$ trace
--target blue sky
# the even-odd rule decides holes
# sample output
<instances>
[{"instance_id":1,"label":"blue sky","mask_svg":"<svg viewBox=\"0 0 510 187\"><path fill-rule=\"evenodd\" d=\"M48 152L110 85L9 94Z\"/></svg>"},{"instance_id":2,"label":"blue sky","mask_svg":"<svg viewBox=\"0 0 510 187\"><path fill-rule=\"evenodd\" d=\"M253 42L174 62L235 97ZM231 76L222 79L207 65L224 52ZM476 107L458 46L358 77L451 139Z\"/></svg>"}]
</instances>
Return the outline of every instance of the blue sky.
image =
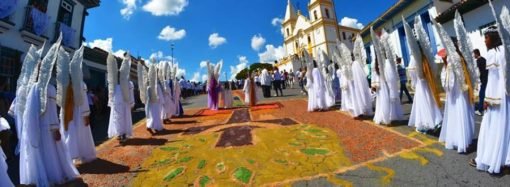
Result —
<instances>
[{"instance_id":1,"label":"blue sky","mask_svg":"<svg viewBox=\"0 0 510 187\"><path fill-rule=\"evenodd\" d=\"M283 55L283 38L280 31L280 25L277 20L284 17L287 0L102 0L100 7L89 10L89 15L86 19L84 36L87 40L87 45L117 52L130 51L133 56L138 56L147 59L153 55L161 60L168 60L171 53L170 44L175 43L174 55L187 79L192 79L200 81L207 71L199 65L206 60L216 63L223 59L224 64L223 69L230 79L232 74L252 63L263 61L270 61ZM346 19L344 24L354 26L365 25L380 15L397 0L365 0L361 1L345 0L336 0L335 4L339 23L345 17L357 19ZM309 0L292 0L293 4L303 12L307 12L306 8ZM227 76L223 75L222 80Z\"/></svg>"}]
</instances>

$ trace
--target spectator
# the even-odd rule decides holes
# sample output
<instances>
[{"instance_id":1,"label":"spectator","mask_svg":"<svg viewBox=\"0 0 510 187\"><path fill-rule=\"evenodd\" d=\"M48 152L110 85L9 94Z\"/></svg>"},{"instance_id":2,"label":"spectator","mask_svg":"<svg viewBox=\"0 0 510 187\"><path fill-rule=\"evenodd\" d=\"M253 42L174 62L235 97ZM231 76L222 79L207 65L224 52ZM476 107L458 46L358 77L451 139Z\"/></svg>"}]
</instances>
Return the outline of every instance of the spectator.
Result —
<instances>
[{"instance_id":1,"label":"spectator","mask_svg":"<svg viewBox=\"0 0 510 187\"><path fill-rule=\"evenodd\" d=\"M405 93L408 99L408 103L412 103L412 98L406 86L407 80L406 70L402 63L402 59L399 57L397 57L397 68L400 79L400 98L401 102L402 100L403 93Z\"/></svg>"},{"instance_id":2,"label":"spectator","mask_svg":"<svg viewBox=\"0 0 510 187\"><path fill-rule=\"evenodd\" d=\"M273 73L273 86L276 93L277 98L279 96L283 96L283 94L281 86L282 76L278 70L279 69L275 67L275 69ZM280 94L278 94L278 91L280 91Z\"/></svg>"},{"instance_id":3,"label":"spectator","mask_svg":"<svg viewBox=\"0 0 510 187\"><path fill-rule=\"evenodd\" d=\"M479 91L479 101L476 107L476 111L475 114L480 116L483 114L484 108L485 93L487 85L488 77L488 71L486 67L486 59L480 55L480 51L476 48L473 52L476 59L477 66L479 70L480 74L480 83L481 83Z\"/></svg>"}]
</instances>

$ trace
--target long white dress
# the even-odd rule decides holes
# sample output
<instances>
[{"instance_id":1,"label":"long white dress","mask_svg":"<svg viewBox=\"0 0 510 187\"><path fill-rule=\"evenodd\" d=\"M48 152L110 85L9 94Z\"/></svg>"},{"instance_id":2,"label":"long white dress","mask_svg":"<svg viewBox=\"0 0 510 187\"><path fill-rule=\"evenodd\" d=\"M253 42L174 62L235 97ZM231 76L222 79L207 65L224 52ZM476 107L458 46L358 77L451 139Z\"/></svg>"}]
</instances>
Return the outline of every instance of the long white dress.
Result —
<instances>
[{"instance_id":1,"label":"long white dress","mask_svg":"<svg viewBox=\"0 0 510 187\"><path fill-rule=\"evenodd\" d=\"M387 84L385 80L381 78L381 76L374 71L372 73L372 87L376 89L376 104L374 117L373 119L376 124L382 124L389 125L391 122L390 115L390 106L389 89ZM383 73L385 72L381 72L379 73Z\"/></svg>"},{"instance_id":2,"label":"long white dress","mask_svg":"<svg viewBox=\"0 0 510 187\"><path fill-rule=\"evenodd\" d=\"M40 115L41 102L39 97L40 93L38 88L42 85L38 83L31 87L27 100L26 107L26 111L23 117L26 122L23 129L20 147L20 184L25 185L50 186L67 182L77 178L79 174L72 162L68 151L63 141L55 141L54 131L59 131L60 127L58 118L56 102L56 88L49 84L47 94L47 108L45 113Z\"/></svg>"},{"instance_id":3,"label":"long white dress","mask_svg":"<svg viewBox=\"0 0 510 187\"><path fill-rule=\"evenodd\" d=\"M503 165L510 165L510 127L509 123L510 109L510 97L505 94L504 69L506 62L504 55L504 48L500 46L498 49L492 49L488 51L486 58L487 58L488 80L486 91L486 100L490 105L486 111L482 121L478 141L476 162L477 164L477 169L487 171L491 173L500 173L500 170Z\"/></svg>"},{"instance_id":4,"label":"long white dress","mask_svg":"<svg viewBox=\"0 0 510 187\"><path fill-rule=\"evenodd\" d=\"M319 69L317 68L313 68L312 72L313 80L313 84L311 85L311 89L313 89L313 94L308 93L313 96L309 99L311 99L311 103L308 103L312 105L311 111L327 109L328 108L326 104L325 93L326 95L325 90L324 79ZM310 112L310 107L309 106L309 110Z\"/></svg>"},{"instance_id":5,"label":"long white dress","mask_svg":"<svg viewBox=\"0 0 510 187\"><path fill-rule=\"evenodd\" d=\"M399 120L403 120L404 116L400 98L400 78L398 74L396 69L391 65L389 60L386 60L385 65L385 71L386 81L388 86L390 107L389 115L389 119L392 121Z\"/></svg>"},{"instance_id":6,"label":"long white dress","mask_svg":"<svg viewBox=\"0 0 510 187\"><path fill-rule=\"evenodd\" d=\"M0 186L3 187L14 187L14 186L7 172L8 167L6 161L6 156L3 151L1 147L0 148ZM5 119L0 117L0 132L5 130L9 130L10 128L9 124L8 123Z\"/></svg>"},{"instance_id":7,"label":"long white dress","mask_svg":"<svg viewBox=\"0 0 510 187\"><path fill-rule=\"evenodd\" d=\"M251 82L249 78L248 77L245 81L244 85L243 90L245 96L244 101L246 105L249 105L250 103L250 96L251 86ZM255 84L254 89L256 86ZM256 99L258 99L257 97Z\"/></svg>"},{"instance_id":8,"label":"long white dress","mask_svg":"<svg viewBox=\"0 0 510 187\"><path fill-rule=\"evenodd\" d=\"M468 98L467 92L462 91L462 84L455 77L454 73L451 68L443 68L441 75L442 84L446 92L446 97L444 115L439 141L445 143L446 149L457 149L458 153L466 152L473 139L474 133L474 109Z\"/></svg>"},{"instance_id":9,"label":"long white dress","mask_svg":"<svg viewBox=\"0 0 510 187\"><path fill-rule=\"evenodd\" d=\"M173 96L173 85L170 85L174 83L170 80L166 80L168 81L165 81L165 86L167 87L167 91L165 92L164 93L165 104L164 105L164 110L165 112L164 119L169 119L174 115L176 110L175 103Z\"/></svg>"},{"instance_id":10,"label":"long white dress","mask_svg":"<svg viewBox=\"0 0 510 187\"><path fill-rule=\"evenodd\" d=\"M333 88L333 81L334 77L333 72L329 72L331 73L325 73L325 75L326 75L324 84L325 90L325 95L326 107L328 108L333 107L336 103L335 94Z\"/></svg>"},{"instance_id":11,"label":"long white dress","mask_svg":"<svg viewBox=\"0 0 510 187\"><path fill-rule=\"evenodd\" d=\"M224 103L224 108L232 108L233 106L233 102L232 91L229 89L226 88L222 90L222 94Z\"/></svg>"},{"instance_id":12,"label":"long white dress","mask_svg":"<svg viewBox=\"0 0 510 187\"><path fill-rule=\"evenodd\" d=\"M177 117L180 113L180 106L181 92L181 88L179 82L174 80L174 85L173 90L174 88L174 95L173 93L175 105L175 114Z\"/></svg>"},{"instance_id":13,"label":"long white dress","mask_svg":"<svg viewBox=\"0 0 510 187\"><path fill-rule=\"evenodd\" d=\"M424 79L419 78L415 69L416 64L414 60L412 60L408 68L410 73L413 86L414 86L415 92L414 100L410 116L408 126L416 127L416 130L422 131L431 130L441 123L442 119L442 114L432 95L431 91L428 85L429 83Z\"/></svg>"},{"instance_id":14,"label":"long white dress","mask_svg":"<svg viewBox=\"0 0 510 187\"><path fill-rule=\"evenodd\" d=\"M132 136L132 126L131 109L134 105L134 94L133 89L134 87L132 82L130 81L129 93L130 97L130 101L128 102L124 101L120 85L116 85L114 91L113 98L110 98L108 105L111 109L109 121L108 135L110 138L118 136L125 135L129 137Z\"/></svg>"},{"instance_id":15,"label":"long white dress","mask_svg":"<svg viewBox=\"0 0 510 187\"><path fill-rule=\"evenodd\" d=\"M151 95L149 90L152 88L148 87L147 90L146 96L147 96L146 102L147 100L146 109L146 117L147 115L146 127L157 131L163 130L163 124L161 116L162 112L161 108L162 104L161 105L161 100L164 100L161 88L158 86L157 92L158 98L156 99L151 99L150 96Z\"/></svg>"},{"instance_id":16,"label":"long white dress","mask_svg":"<svg viewBox=\"0 0 510 187\"><path fill-rule=\"evenodd\" d=\"M66 132L63 127L63 122L61 128L63 132L64 136L64 141L72 159L79 159L83 162L89 162L96 159L96 153L95 146L90 126L89 124L85 124L84 118L89 116L90 112L88 100L87 95L87 88L85 83L82 83L83 94L82 92L83 102L81 106L74 105L73 114L73 120L69 124L68 129Z\"/></svg>"},{"instance_id":17,"label":"long white dress","mask_svg":"<svg viewBox=\"0 0 510 187\"><path fill-rule=\"evenodd\" d=\"M352 109L351 114L355 117L362 115L372 115L373 111L372 107L373 107L370 91L370 89L368 85L367 76L363 68L359 62L355 61L352 63L353 83L353 88L351 94L352 100Z\"/></svg>"}]
</instances>

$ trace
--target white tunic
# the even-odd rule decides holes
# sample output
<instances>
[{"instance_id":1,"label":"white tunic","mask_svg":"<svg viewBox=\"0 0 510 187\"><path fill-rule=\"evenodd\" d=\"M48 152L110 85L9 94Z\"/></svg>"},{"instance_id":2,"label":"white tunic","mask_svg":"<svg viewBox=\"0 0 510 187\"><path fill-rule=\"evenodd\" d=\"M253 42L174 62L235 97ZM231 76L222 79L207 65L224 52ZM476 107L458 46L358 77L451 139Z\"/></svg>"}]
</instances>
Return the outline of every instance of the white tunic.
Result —
<instances>
[{"instance_id":1,"label":"white tunic","mask_svg":"<svg viewBox=\"0 0 510 187\"><path fill-rule=\"evenodd\" d=\"M502 166L505 165L510 165L510 127L509 123L510 109L510 97L505 94L504 69L506 62L504 55L504 50L502 46L497 49L489 50L487 56L488 81L486 91L486 100L490 105L484 115L481 125L478 141L476 163L477 161L477 168L492 173L499 173Z\"/></svg>"},{"instance_id":2,"label":"white tunic","mask_svg":"<svg viewBox=\"0 0 510 187\"><path fill-rule=\"evenodd\" d=\"M38 89L40 82L31 87L27 98L26 111L23 117L23 121L27 122L23 129L20 146L20 184L42 186L50 186L67 182L76 178L80 175L72 163L69 153L63 141L56 141L54 136L55 132L60 130L55 97L56 97L56 90L54 86L49 85L47 95L48 95L47 108L45 113L40 116L40 93Z\"/></svg>"},{"instance_id":3,"label":"white tunic","mask_svg":"<svg viewBox=\"0 0 510 187\"><path fill-rule=\"evenodd\" d=\"M368 85L367 76L362 67L360 63L356 61L352 62L353 84L353 89L351 93L351 97L352 109L351 114L355 117L362 115L372 115L373 111L372 107L373 107L370 91L370 89Z\"/></svg>"},{"instance_id":4,"label":"white tunic","mask_svg":"<svg viewBox=\"0 0 510 187\"><path fill-rule=\"evenodd\" d=\"M79 159L83 162L89 162L96 159L96 153L95 146L90 126L90 124L85 124L84 118L88 118L90 114L89 104L87 97L87 88L84 82L82 85L83 92L82 94L83 100L82 106L74 106L73 115L73 120L69 124L68 129L66 132L63 127L63 122L61 128L65 137L64 141L72 159Z\"/></svg>"},{"instance_id":5,"label":"white tunic","mask_svg":"<svg viewBox=\"0 0 510 187\"><path fill-rule=\"evenodd\" d=\"M125 135L129 137L132 136L132 126L131 109L134 105L134 98L133 85L130 80L129 96L130 94L130 102L124 101L120 85L116 85L114 91L113 98L110 98L108 104L111 109L110 114L109 122L108 135L110 138L118 136Z\"/></svg>"},{"instance_id":6,"label":"white tunic","mask_svg":"<svg viewBox=\"0 0 510 187\"><path fill-rule=\"evenodd\" d=\"M326 75L324 84L325 88L325 99L327 108L333 107L336 103L335 94L333 88L333 81L334 77L333 72L329 72L331 73L326 73L327 77Z\"/></svg>"},{"instance_id":7,"label":"white tunic","mask_svg":"<svg viewBox=\"0 0 510 187\"><path fill-rule=\"evenodd\" d=\"M158 131L163 130L163 124L161 116L162 112L161 108L162 104L161 105L161 100L164 100L161 88L159 85L157 91L158 95L158 99L151 99L150 96L150 87L147 88L147 92L146 96L147 96L146 102L147 100L146 109L146 117L147 115L146 127L150 129L156 130Z\"/></svg>"},{"instance_id":8,"label":"white tunic","mask_svg":"<svg viewBox=\"0 0 510 187\"><path fill-rule=\"evenodd\" d=\"M376 124L382 124L389 125L391 122L390 115L390 106L389 89L387 84L386 81L381 78L382 77L377 74L377 72L373 71L371 81L372 79L372 88L376 88L376 104L374 117L373 119ZM383 73L385 72L381 72L379 73Z\"/></svg>"},{"instance_id":9,"label":"white tunic","mask_svg":"<svg viewBox=\"0 0 510 187\"><path fill-rule=\"evenodd\" d=\"M424 131L433 129L442 122L442 114L436 102L433 97L430 89L427 80L417 77L415 66L415 62L413 60L409 67L410 68L411 76L412 83L415 88L415 93L414 100L409 120L408 126L416 127L417 130Z\"/></svg>"},{"instance_id":10,"label":"white tunic","mask_svg":"<svg viewBox=\"0 0 510 187\"><path fill-rule=\"evenodd\" d=\"M165 115L164 116L163 115L164 119L169 119L175 114L176 106L175 108L175 103L173 95L174 95L173 91L170 86L171 83L173 83L169 80L165 81L165 87L167 87L167 91L165 92L164 93L164 97L165 101L164 106ZM172 86L173 88L173 85Z\"/></svg>"},{"instance_id":11,"label":"white tunic","mask_svg":"<svg viewBox=\"0 0 510 187\"><path fill-rule=\"evenodd\" d=\"M14 187L13 183L12 182L7 173L7 171L8 167L6 161L5 163L6 157L1 147L0 148L0 186L3 187ZM9 124L8 123L5 119L0 117L0 132L5 130L9 130L10 128Z\"/></svg>"},{"instance_id":12,"label":"white tunic","mask_svg":"<svg viewBox=\"0 0 510 187\"><path fill-rule=\"evenodd\" d=\"M400 98L400 78L398 74L396 69L392 66L391 65L389 60L386 60L385 65L385 70L386 82L388 87L389 95L389 100L390 106L389 117L390 121L400 120L404 120L404 116Z\"/></svg>"},{"instance_id":13,"label":"white tunic","mask_svg":"<svg viewBox=\"0 0 510 187\"><path fill-rule=\"evenodd\" d=\"M309 108L308 106L309 111L319 110L326 109L328 108L326 104L324 80L322 75L318 68L313 68L312 73L313 78L313 82L310 86L309 93Z\"/></svg>"},{"instance_id":14,"label":"white tunic","mask_svg":"<svg viewBox=\"0 0 510 187\"><path fill-rule=\"evenodd\" d=\"M473 139L474 133L474 107L470 102L466 91L462 91L461 87L465 84L460 82L455 78L454 73L451 68L443 68L441 75L442 84L446 93L446 97L444 115L441 132L439 139L440 142L444 142L446 149L457 149L458 153L466 152Z\"/></svg>"},{"instance_id":15,"label":"white tunic","mask_svg":"<svg viewBox=\"0 0 510 187\"><path fill-rule=\"evenodd\" d=\"M249 105L250 103L250 98L251 84L252 84L250 80L246 78L244 86L243 91L245 95L245 97L244 101L246 105ZM256 91L258 86L254 85L255 91L254 89L255 93L255 98L257 102L259 99L258 95Z\"/></svg>"},{"instance_id":16,"label":"white tunic","mask_svg":"<svg viewBox=\"0 0 510 187\"><path fill-rule=\"evenodd\" d=\"M233 106L233 102L232 91L229 89L226 89L222 90L222 95L224 98L223 97L224 104L224 108L232 108Z\"/></svg>"}]
</instances>

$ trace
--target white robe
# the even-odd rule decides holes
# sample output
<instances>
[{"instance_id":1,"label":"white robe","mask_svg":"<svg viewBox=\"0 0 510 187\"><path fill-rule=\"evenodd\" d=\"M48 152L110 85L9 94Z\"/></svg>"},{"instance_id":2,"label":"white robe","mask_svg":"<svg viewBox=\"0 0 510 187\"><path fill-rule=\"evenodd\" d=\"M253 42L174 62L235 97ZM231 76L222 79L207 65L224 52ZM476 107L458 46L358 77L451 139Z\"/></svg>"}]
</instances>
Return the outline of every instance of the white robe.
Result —
<instances>
[{"instance_id":1,"label":"white robe","mask_svg":"<svg viewBox=\"0 0 510 187\"><path fill-rule=\"evenodd\" d=\"M150 129L156 130L158 131L163 130L163 124L161 115L162 113L161 107L162 105L161 100L164 100L161 88L159 85L157 91L158 99L151 99L150 96L150 87L147 88L147 92L146 95L147 97L146 102L147 100L146 109L146 115L147 119L146 123L146 127Z\"/></svg>"},{"instance_id":2,"label":"white robe","mask_svg":"<svg viewBox=\"0 0 510 187\"><path fill-rule=\"evenodd\" d=\"M325 93L324 80L322 75L318 68L313 68L312 73L313 78L313 82L309 87L309 105L308 110L311 111L327 109L328 108L326 104Z\"/></svg>"},{"instance_id":3,"label":"white robe","mask_svg":"<svg viewBox=\"0 0 510 187\"><path fill-rule=\"evenodd\" d=\"M221 96L223 97L224 107L225 108L232 108L233 106L233 102L232 91L229 89L223 89L222 92Z\"/></svg>"},{"instance_id":4,"label":"white robe","mask_svg":"<svg viewBox=\"0 0 510 187\"><path fill-rule=\"evenodd\" d=\"M431 130L441 123L442 119L442 114L433 96L428 83L427 80L417 77L415 66L415 62L411 62L413 63L409 66L412 74L411 76L412 84L414 85L415 93L414 100L410 116L408 125L416 128L417 130L422 131Z\"/></svg>"},{"instance_id":5,"label":"white robe","mask_svg":"<svg viewBox=\"0 0 510 187\"><path fill-rule=\"evenodd\" d=\"M174 92L173 97L174 95L175 109L175 115L179 115L181 94L181 88L179 82L178 82L174 80L173 83L174 81Z\"/></svg>"},{"instance_id":6,"label":"white robe","mask_svg":"<svg viewBox=\"0 0 510 187\"><path fill-rule=\"evenodd\" d=\"M333 107L336 103L335 94L333 88L333 82L334 76L332 72L328 74L326 74L324 85L325 87L325 97L326 107L328 108Z\"/></svg>"},{"instance_id":7,"label":"white robe","mask_svg":"<svg viewBox=\"0 0 510 187\"><path fill-rule=\"evenodd\" d=\"M487 171L491 173L499 173L502 166L505 165L510 165L510 127L509 123L510 113L510 97L505 94L504 69L506 62L504 55L504 49L500 46L497 50L493 49L488 51L487 57L488 81L486 91L486 99L485 101L491 104L486 111L482 121L478 141L476 163L477 161L477 169Z\"/></svg>"},{"instance_id":8,"label":"white robe","mask_svg":"<svg viewBox=\"0 0 510 187\"><path fill-rule=\"evenodd\" d=\"M14 186L7 172L8 167L6 161L6 156L3 151L1 147L0 148L0 186L3 187L14 187ZM5 119L0 117L0 132L5 130L9 130L10 128L9 124L8 123Z\"/></svg>"},{"instance_id":9,"label":"white robe","mask_svg":"<svg viewBox=\"0 0 510 187\"><path fill-rule=\"evenodd\" d=\"M20 146L20 184L43 186L50 186L67 182L77 178L79 174L72 162L70 155L63 141L55 141L54 135L54 131L59 131L60 127L58 118L56 102L56 90L53 85L49 85L47 93L48 98L46 112L40 116L40 93L38 87L42 85L38 83L31 87L30 91L27 98L26 111L23 117L23 121L26 121L22 134Z\"/></svg>"},{"instance_id":10,"label":"white robe","mask_svg":"<svg viewBox=\"0 0 510 187\"><path fill-rule=\"evenodd\" d=\"M108 135L110 138L118 136L125 135L129 137L132 136L132 125L131 110L134 105L134 99L133 84L130 80L130 86L129 91L130 101L128 102L124 101L120 85L116 85L114 91L113 98L110 98L108 104L111 109L109 121Z\"/></svg>"},{"instance_id":11,"label":"white robe","mask_svg":"<svg viewBox=\"0 0 510 187\"><path fill-rule=\"evenodd\" d=\"M390 107L389 116L390 121L400 120L404 120L404 116L400 98L400 78L398 74L396 69L392 66L391 65L389 60L386 60L385 65L385 70L386 82L388 87L389 95L389 101L390 105L388 106Z\"/></svg>"},{"instance_id":12,"label":"white robe","mask_svg":"<svg viewBox=\"0 0 510 187\"><path fill-rule=\"evenodd\" d=\"M461 90L464 83L460 83L455 77L454 72L449 68L443 68L441 75L442 84L446 93L446 97L442 127L439 139L440 142L444 142L446 149L457 149L458 153L466 152L473 139L474 133L474 107L469 101L467 91L465 92Z\"/></svg>"},{"instance_id":13,"label":"white robe","mask_svg":"<svg viewBox=\"0 0 510 187\"><path fill-rule=\"evenodd\" d=\"M165 100L164 107L165 115L162 117L165 119L169 119L175 114L176 108L175 106L176 104L174 100L173 93L174 95L172 88L171 90L170 85L171 81L170 80L166 80L168 81L165 81L165 86L167 89L166 93L165 91L164 94L164 102Z\"/></svg>"},{"instance_id":14,"label":"white robe","mask_svg":"<svg viewBox=\"0 0 510 187\"><path fill-rule=\"evenodd\" d=\"M351 92L351 102L352 106L351 114L355 117L362 115L373 115L373 106L370 91L370 89L368 85L367 76L362 67L360 63L356 61L352 62L353 84L353 88Z\"/></svg>"},{"instance_id":15,"label":"white robe","mask_svg":"<svg viewBox=\"0 0 510 187\"><path fill-rule=\"evenodd\" d=\"M391 123L390 114L390 106L389 89L387 84L386 81L381 78L382 77L377 74L377 72L373 71L371 81L372 79L372 88L376 88L376 105L375 109L374 118L373 119L376 124L383 124L388 125ZM383 73L385 72L381 72L379 73Z\"/></svg>"},{"instance_id":16,"label":"white robe","mask_svg":"<svg viewBox=\"0 0 510 187\"><path fill-rule=\"evenodd\" d=\"M87 88L85 84L86 83L82 83L82 90L83 88L82 96L83 102L81 106L74 105L73 116L73 120L69 124L68 129L66 132L63 127L63 122L61 128L64 132L64 141L72 159L79 159L83 162L89 162L96 159L96 153L95 146L90 126L89 124L85 124L84 118L89 116L90 112L88 100L87 95Z\"/></svg>"}]
</instances>

